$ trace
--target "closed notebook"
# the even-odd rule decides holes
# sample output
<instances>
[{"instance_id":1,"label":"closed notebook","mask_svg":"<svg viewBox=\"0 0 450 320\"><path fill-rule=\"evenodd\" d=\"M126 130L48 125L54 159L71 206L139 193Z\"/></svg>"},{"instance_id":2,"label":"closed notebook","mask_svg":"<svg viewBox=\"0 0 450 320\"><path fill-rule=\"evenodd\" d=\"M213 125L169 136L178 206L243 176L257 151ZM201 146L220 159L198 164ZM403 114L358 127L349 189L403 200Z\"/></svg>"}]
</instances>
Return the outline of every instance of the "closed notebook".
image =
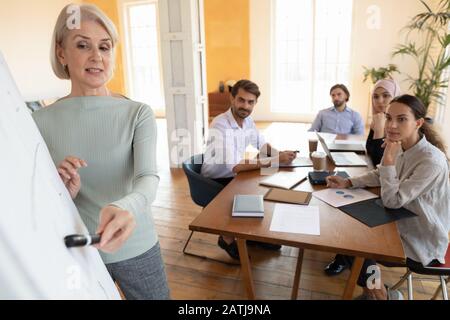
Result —
<instances>
[{"instance_id":1,"label":"closed notebook","mask_svg":"<svg viewBox=\"0 0 450 320\"><path fill-rule=\"evenodd\" d=\"M232 215L234 217L264 217L264 200L262 195L235 195L233 204Z\"/></svg>"},{"instance_id":2,"label":"closed notebook","mask_svg":"<svg viewBox=\"0 0 450 320\"><path fill-rule=\"evenodd\" d=\"M269 190L264 197L264 200L272 201L277 202L295 204L304 205L308 205L312 196L312 192L295 191L291 190L274 189Z\"/></svg>"},{"instance_id":3,"label":"closed notebook","mask_svg":"<svg viewBox=\"0 0 450 320\"><path fill-rule=\"evenodd\" d=\"M294 187L303 181L308 177L304 174L300 174L297 172L279 172L260 181L260 184L265 186L284 189L290 189Z\"/></svg>"},{"instance_id":4,"label":"closed notebook","mask_svg":"<svg viewBox=\"0 0 450 320\"><path fill-rule=\"evenodd\" d=\"M381 199L373 199L340 207L338 208L344 212L366 225L370 227L374 227L386 224L403 219L416 217L416 215L410 211L404 208L396 209L390 209L383 206Z\"/></svg>"}]
</instances>

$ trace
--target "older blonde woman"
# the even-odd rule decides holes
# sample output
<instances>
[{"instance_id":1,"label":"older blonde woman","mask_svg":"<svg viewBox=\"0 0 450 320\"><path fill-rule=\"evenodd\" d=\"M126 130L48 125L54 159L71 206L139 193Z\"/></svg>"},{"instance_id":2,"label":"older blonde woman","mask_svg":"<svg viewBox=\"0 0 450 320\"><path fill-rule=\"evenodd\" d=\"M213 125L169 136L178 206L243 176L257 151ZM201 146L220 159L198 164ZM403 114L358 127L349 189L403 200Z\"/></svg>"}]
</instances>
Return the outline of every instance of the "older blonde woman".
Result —
<instances>
[{"instance_id":1,"label":"older blonde woman","mask_svg":"<svg viewBox=\"0 0 450 320\"><path fill-rule=\"evenodd\" d=\"M57 77L71 81L71 93L50 106L32 114L48 146L59 173L70 193L90 233L101 234L100 253L112 278L117 282L127 299L169 299L169 292L158 240L151 214L151 205L155 198L159 180L156 163L156 125L153 113L149 106L129 100L108 90L106 85L113 75L115 49L118 39L116 28L109 18L96 7L91 5L79 5L80 27L74 28L66 22L71 20L66 6L60 14L54 30L51 54L52 66Z\"/></svg>"}]
</instances>

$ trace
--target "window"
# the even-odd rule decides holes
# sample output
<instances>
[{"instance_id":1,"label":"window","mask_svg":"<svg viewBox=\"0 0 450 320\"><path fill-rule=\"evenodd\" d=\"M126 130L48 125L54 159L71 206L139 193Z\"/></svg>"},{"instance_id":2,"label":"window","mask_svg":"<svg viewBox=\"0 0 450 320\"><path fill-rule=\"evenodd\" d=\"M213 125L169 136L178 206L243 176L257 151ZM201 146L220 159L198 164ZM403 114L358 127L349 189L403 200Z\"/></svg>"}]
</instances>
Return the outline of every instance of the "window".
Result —
<instances>
[{"instance_id":1,"label":"window","mask_svg":"<svg viewBox=\"0 0 450 320\"><path fill-rule=\"evenodd\" d=\"M336 83L348 84L350 64L353 0L273 0L273 18L272 91L272 112L312 114L331 105L329 90Z\"/></svg>"},{"instance_id":2,"label":"window","mask_svg":"<svg viewBox=\"0 0 450 320\"><path fill-rule=\"evenodd\" d=\"M124 6L126 33L126 46L128 66L128 93L133 100L143 102L149 105L155 110L157 114L164 110L164 92L162 84L159 41L158 34L157 3L153 1L141 1L143 2L125 3Z\"/></svg>"}]
</instances>

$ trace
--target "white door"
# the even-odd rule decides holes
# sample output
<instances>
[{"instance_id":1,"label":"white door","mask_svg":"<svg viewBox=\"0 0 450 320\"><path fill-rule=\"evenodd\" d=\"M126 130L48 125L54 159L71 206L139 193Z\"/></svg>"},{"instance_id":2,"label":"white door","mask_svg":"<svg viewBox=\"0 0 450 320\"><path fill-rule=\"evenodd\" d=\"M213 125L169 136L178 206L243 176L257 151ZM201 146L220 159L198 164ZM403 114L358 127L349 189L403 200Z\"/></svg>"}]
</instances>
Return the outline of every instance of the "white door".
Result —
<instances>
[{"instance_id":1,"label":"white door","mask_svg":"<svg viewBox=\"0 0 450 320\"><path fill-rule=\"evenodd\" d=\"M171 167L180 167L183 161L195 154L202 152L204 148L207 120L206 67L204 39L203 6L203 0L159 0L160 31L164 85L165 91L166 112L168 135L168 142Z\"/></svg>"},{"instance_id":2,"label":"white door","mask_svg":"<svg viewBox=\"0 0 450 320\"><path fill-rule=\"evenodd\" d=\"M57 172L47 148L10 74L3 58L0 53L0 196L2 207L0 214L0 299L120 299L119 294L96 249L90 247L67 249L63 240L66 235L79 233L86 234L87 230Z\"/></svg>"}]
</instances>

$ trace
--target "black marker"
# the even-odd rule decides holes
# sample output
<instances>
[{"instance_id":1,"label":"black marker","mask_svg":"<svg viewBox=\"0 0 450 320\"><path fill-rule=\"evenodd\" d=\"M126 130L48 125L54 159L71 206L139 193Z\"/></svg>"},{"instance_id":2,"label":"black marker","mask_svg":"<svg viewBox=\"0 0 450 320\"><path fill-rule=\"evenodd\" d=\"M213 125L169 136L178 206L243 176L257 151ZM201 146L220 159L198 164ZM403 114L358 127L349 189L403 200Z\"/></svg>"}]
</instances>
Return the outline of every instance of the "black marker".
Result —
<instances>
[{"instance_id":1,"label":"black marker","mask_svg":"<svg viewBox=\"0 0 450 320\"><path fill-rule=\"evenodd\" d=\"M73 247L79 247L92 245L100 243L101 237L101 235L96 234L98 235L70 235L65 237L64 240L66 247L70 248Z\"/></svg>"}]
</instances>

